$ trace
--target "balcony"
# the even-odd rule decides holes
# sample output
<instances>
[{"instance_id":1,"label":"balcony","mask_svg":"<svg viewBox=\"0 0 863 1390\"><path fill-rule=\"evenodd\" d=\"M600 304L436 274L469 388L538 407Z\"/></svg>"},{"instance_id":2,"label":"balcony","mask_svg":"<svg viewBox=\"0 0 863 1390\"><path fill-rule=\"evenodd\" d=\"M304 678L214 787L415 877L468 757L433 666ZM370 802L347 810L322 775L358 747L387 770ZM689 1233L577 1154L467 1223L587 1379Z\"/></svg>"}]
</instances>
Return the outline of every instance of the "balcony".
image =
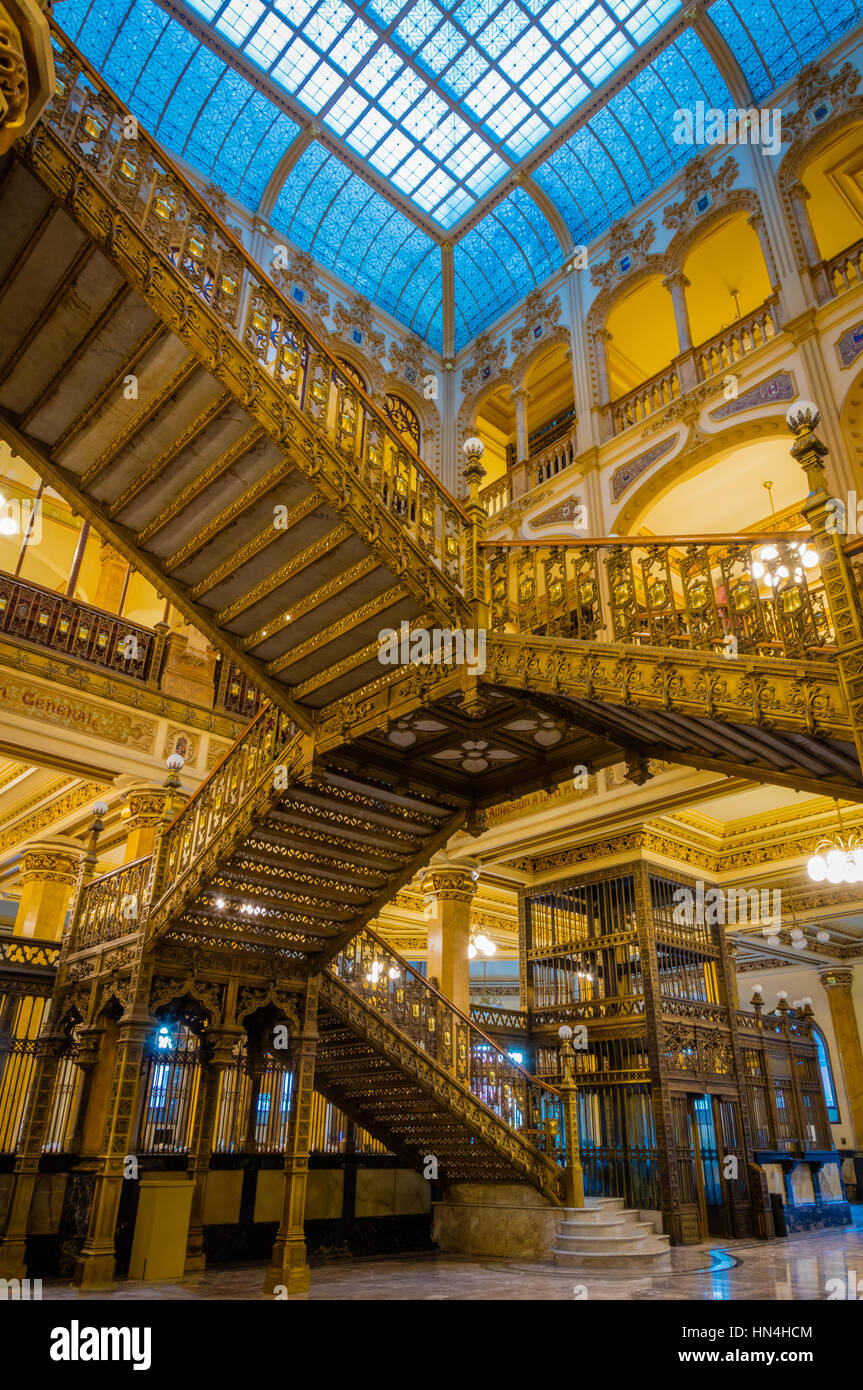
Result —
<instances>
[{"instance_id":1,"label":"balcony","mask_svg":"<svg viewBox=\"0 0 863 1390\"><path fill-rule=\"evenodd\" d=\"M860 285L863 281L863 237L835 256L812 267L811 273L819 303L824 303Z\"/></svg>"},{"instance_id":2,"label":"balcony","mask_svg":"<svg viewBox=\"0 0 863 1390\"><path fill-rule=\"evenodd\" d=\"M480 490L480 499L489 517L493 518L513 501L534 490L572 465L575 461L577 448L577 425L574 406L548 422L528 438L529 458L525 461L517 462L515 444L507 447L507 474Z\"/></svg>"},{"instance_id":3,"label":"balcony","mask_svg":"<svg viewBox=\"0 0 863 1390\"><path fill-rule=\"evenodd\" d=\"M163 622L151 628L37 585L0 572L0 636L7 636L19 643L113 674L151 689L161 689L169 630ZM251 720L262 703L260 694L249 678L232 663L221 657L216 664L212 707L217 711Z\"/></svg>"}]
</instances>

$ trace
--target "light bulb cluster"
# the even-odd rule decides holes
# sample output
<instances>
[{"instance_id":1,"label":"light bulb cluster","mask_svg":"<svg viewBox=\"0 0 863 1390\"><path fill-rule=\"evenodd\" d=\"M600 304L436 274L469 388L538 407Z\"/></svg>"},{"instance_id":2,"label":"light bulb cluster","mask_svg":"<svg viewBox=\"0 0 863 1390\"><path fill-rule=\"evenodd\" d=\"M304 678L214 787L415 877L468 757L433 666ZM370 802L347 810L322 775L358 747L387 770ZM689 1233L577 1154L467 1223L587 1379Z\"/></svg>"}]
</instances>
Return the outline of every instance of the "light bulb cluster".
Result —
<instances>
[{"instance_id":1,"label":"light bulb cluster","mask_svg":"<svg viewBox=\"0 0 863 1390\"><path fill-rule=\"evenodd\" d=\"M819 844L814 855L808 860L807 871L810 878L816 882L829 882L833 884L863 882L863 845L856 833L849 836L838 835Z\"/></svg>"},{"instance_id":2,"label":"light bulb cluster","mask_svg":"<svg viewBox=\"0 0 863 1390\"><path fill-rule=\"evenodd\" d=\"M377 985L385 973L390 980L395 980L399 978L399 972L397 967L393 964L387 968L384 962L377 960L373 960L365 976L366 982L372 985Z\"/></svg>"},{"instance_id":3,"label":"light bulb cluster","mask_svg":"<svg viewBox=\"0 0 863 1390\"><path fill-rule=\"evenodd\" d=\"M468 955L469 959L474 959L480 953L487 957L493 956L496 952L496 944L482 932L471 938L468 948Z\"/></svg>"},{"instance_id":4,"label":"light bulb cluster","mask_svg":"<svg viewBox=\"0 0 863 1390\"><path fill-rule=\"evenodd\" d=\"M761 581L769 588L776 587L783 581L793 576L795 582L801 582L804 576L804 570L816 567L819 563L819 555L807 541L790 541L787 549L791 552L788 557L792 570L785 562L775 565L781 554L775 545L768 545L761 548L751 567L752 578Z\"/></svg>"}]
</instances>

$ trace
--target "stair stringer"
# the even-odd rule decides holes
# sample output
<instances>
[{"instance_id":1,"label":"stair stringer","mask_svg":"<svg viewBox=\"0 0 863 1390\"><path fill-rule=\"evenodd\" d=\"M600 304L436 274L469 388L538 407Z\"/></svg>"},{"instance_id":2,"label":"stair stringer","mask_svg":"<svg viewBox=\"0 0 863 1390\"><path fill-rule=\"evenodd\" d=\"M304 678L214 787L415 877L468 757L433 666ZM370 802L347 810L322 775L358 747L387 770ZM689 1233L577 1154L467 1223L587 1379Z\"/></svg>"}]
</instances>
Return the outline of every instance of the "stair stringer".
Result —
<instances>
[{"instance_id":1,"label":"stair stringer","mask_svg":"<svg viewBox=\"0 0 863 1390\"><path fill-rule=\"evenodd\" d=\"M528 1182L556 1207L564 1204L564 1170L549 1160L480 1101L437 1062L368 1006L346 985L326 970L321 976L320 1000L364 1041L384 1055L403 1074L414 1079L424 1092L463 1124L465 1128L512 1168L514 1179ZM370 1121L365 1116L357 1122L367 1129ZM338 1103L344 1108L344 1099Z\"/></svg>"}]
</instances>

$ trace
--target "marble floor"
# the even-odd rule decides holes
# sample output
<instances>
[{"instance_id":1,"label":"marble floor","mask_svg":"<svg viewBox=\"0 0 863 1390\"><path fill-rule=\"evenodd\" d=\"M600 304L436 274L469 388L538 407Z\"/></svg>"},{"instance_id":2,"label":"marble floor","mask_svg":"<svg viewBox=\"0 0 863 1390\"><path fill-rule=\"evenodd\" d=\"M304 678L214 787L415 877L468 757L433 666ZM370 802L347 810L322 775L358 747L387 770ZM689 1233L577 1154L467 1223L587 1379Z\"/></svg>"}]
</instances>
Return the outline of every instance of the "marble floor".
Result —
<instances>
[{"instance_id":1,"label":"marble floor","mask_svg":"<svg viewBox=\"0 0 863 1390\"><path fill-rule=\"evenodd\" d=\"M846 1282L849 1269L863 1271L863 1207L856 1206L853 1227L793 1236L773 1242L715 1241L671 1250L671 1269L649 1274L580 1273L546 1264L428 1254L383 1258L358 1258L313 1264L309 1301L476 1300L618 1300L645 1301L828 1300L828 1280ZM122 1282L110 1297L131 1300L260 1300L264 1268L257 1264L220 1265L172 1283ZM57 1280L43 1282L43 1299L105 1298L104 1294L84 1295Z\"/></svg>"}]
</instances>

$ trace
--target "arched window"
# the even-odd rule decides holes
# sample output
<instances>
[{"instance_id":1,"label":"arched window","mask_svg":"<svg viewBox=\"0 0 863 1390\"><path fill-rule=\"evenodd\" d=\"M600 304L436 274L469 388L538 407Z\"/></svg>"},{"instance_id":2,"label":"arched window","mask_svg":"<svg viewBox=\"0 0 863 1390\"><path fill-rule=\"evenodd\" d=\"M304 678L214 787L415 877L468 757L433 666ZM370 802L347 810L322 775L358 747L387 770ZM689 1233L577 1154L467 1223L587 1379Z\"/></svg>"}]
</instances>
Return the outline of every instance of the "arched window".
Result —
<instances>
[{"instance_id":1,"label":"arched window","mask_svg":"<svg viewBox=\"0 0 863 1390\"><path fill-rule=\"evenodd\" d=\"M367 384L357 369L344 359L339 357L339 363L345 377L363 390L367 391Z\"/></svg>"},{"instance_id":2,"label":"arched window","mask_svg":"<svg viewBox=\"0 0 863 1390\"><path fill-rule=\"evenodd\" d=\"M414 450L419 454L421 439L420 422L414 410L402 399L398 396L387 394L385 404L385 413L397 431Z\"/></svg>"},{"instance_id":3,"label":"arched window","mask_svg":"<svg viewBox=\"0 0 863 1390\"><path fill-rule=\"evenodd\" d=\"M827 1112L829 1121L834 1124L839 1123L840 1118L828 1048L823 1034L820 1028L813 1024L813 1035L816 1045L819 1069L823 1087Z\"/></svg>"}]
</instances>

